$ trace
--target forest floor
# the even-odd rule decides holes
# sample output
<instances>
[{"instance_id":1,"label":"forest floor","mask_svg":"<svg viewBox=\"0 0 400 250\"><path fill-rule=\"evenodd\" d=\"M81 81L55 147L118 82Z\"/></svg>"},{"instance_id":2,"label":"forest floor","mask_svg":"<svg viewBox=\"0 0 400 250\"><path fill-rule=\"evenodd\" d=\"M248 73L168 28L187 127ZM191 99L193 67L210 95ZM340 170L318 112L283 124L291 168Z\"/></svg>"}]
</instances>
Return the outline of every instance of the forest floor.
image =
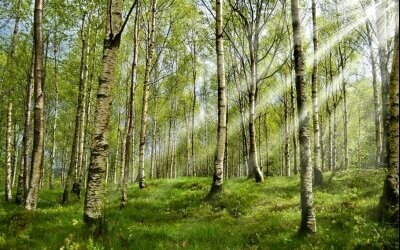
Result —
<instances>
[{"instance_id":1,"label":"forest floor","mask_svg":"<svg viewBox=\"0 0 400 250\"><path fill-rule=\"evenodd\" d=\"M0 197L0 249L182 249L344 249L399 249L398 229L376 220L376 209L382 189L385 174L383 170L351 170L337 173L332 177L331 173L325 173L325 186L315 190L314 195L317 223L317 234L312 236L300 236L297 232L300 223L299 186L299 177L268 177L262 185L242 178L225 181L225 192L218 202L205 202L204 198L209 190L211 178L182 178L171 180L166 179L149 181L147 189L139 190L136 185L131 187L129 192L130 202L125 208L119 209L119 191L115 189L109 190L105 213L108 234L94 239L82 222L83 206L83 199L73 201L69 206L63 206L58 203L61 193L61 189L50 190L46 189L41 190L37 212L25 212L23 208L13 204L5 204L3 191Z\"/></svg>"}]
</instances>

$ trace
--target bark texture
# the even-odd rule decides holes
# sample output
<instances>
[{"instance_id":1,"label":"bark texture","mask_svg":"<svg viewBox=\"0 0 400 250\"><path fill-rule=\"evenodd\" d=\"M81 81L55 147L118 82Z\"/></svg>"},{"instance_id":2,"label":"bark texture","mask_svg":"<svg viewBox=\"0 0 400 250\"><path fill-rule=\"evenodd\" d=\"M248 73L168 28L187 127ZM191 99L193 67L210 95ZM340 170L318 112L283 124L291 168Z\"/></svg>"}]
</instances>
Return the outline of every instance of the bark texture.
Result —
<instances>
[{"instance_id":1,"label":"bark texture","mask_svg":"<svg viewBox=\"0 0 400 250\"><path fill-rule=\"evenodd\" d=\"M44 95L42 87L43 87L43 20L43 0L35 0L34 19L34 48L35 52L34 73L34 95L35 99L34 116L34 126L33 147L29 188L25 202L25 208L28 210L35 210L37 205L39 189L40 189L40 182L43 165L44 135Z\"/></svg>"},{"instance_id":2,"label":"bark texture","mask_svg":"<svg viewBox=\"0 0 400 250\"><path fill-rule=\"evenodd\" d=\"M316 233L316 220L313 205L312 180L312 168L310 150L310 140L309 117L307 109L307 100L306 87L304 77L305 74L304 69L304 61L299 13L298 0L291 0L292 21L294 50L294 63L296 75L297 107L298 107L299 127L300 157L301 179L301 206L302 212L300 230L301 233Z\"/></svg>"},{"instance_id":3,"label":"bark texture","mask_svg":"<svg viewBox=\"0 0 400 250\"><path fill-rule=\"evenodd\" d=\"M94 125L93 139L91 148L91 152L88 175L87 189L84 206L84 221L88 224L93 224L97 223L101 225L103 213L105 188L105 183L109 142L108 143L109 131L109 126L112 97L112 89L114 78L115 67L120 43L122 14L121 15L122 0L111 0L108 18L106 34L104 44L101 75L99 79L99 85L97 94L96 107L93 127Z\"/></svg>"},{"instance_id":4,"label":"bark texture","mask_svg":"<svg viewBox=\"0 0 400 250\"><path fill-rule=\"evenodd\" d=\"M314 186L321 186L323 183L323 176L321 166L321 153L320 136L319 115L318 92L318 81L317 77L318 73L318 31L316 19L316 0L312 0L312 12L313 34L313 42L314 56L312 74L312 99L313 121L313 128L314 150Z\"/></svg>"},{"instance_id":5,"label":"bark texture","mask_svg":"<svg viewBox=\"0 0 400 250\"><path fill-rule=\"evenodd\" d=\"M155 34L156 11L157 5L157 0L152 0L151 9L152 14L151 15L150 31L148 39L148 43L147 52L145 73L144 78L143 91L141 125L140 135L139 156L139 169L138 173L139 187L144 189L145 185L145 174L144 163L146 140L146 130L148 115L148 97L150 76L153 59L154 40Z\"/></svg>"},{"instance_id":6,"label":"bark texture","mask_svg":"<svg viewBox=\"0 0 400 250\"><path fill-rule=\"evenodd\" d=\"M222 192L223 188L223 178L224 156L225 151L226 129L226 107L227 99L226 101L225 78L224 55L223 32L223 0L216 0L216 43L217 65L218 96L218 114L217 137L217 143L214 162L214 168L213 181L208 197L211 198L218 193Z\"/></svg>"},{"instance_id":7,"label":"bark texture","mask_svg":"<svg viewBox=\"0 0 400 250\"><path fill-rule=\"evenodd\" d=\"M22 163L18 179L17 193L15 198L17 204L21 204L25 199L27 195L29 186L29 168L30 164L29 153L30 144L31 116L31 106L33 94L33 83L34 61L34 51L32 51L31 64L29 72L27 76L27 80L25 100L24 121L24 128L22 142L23 146L22 153L23 165Z\"/></svg>"},{"instance_id":8,"label":"bark texture","mask_svg":"<svg viewBox=\"0 0 400 250\"><path fill-rule=\"evenodd\" d=\"M381 101L382 107L381 111L382 127L382 147L381 162L385 165L387 162L389 142L388 140L389 134L388 132L389 128L389 118L390 120L389 107L388 89L389 81L388 63L387 44L387 34L386 27L387 23L386 16L387 0L374 0L377 4L376 17L377 24L378 44L379 66L380 70L381 82Z\"/></svg>"},{"instance_id":9,"label":"bark texture","mask_svg":"<svg viewBox=\"0 0 400 250\"><path fill-rule=\"evenodd\" d=\"M388 110L390 115L389 126L389 135L388 142L389 146L388 151L387 167L388 173L384 183L384 187L383 194L381 198L381 203L384 209L393 206L398 206L399 202L399 39L398 24L396 21L396 30L394 50L392 65L392 68L389 85L389 97L390 109Z\"/></svg>"},{"instance_id":10,"label":"bark texture","mask_svg":"<svg viewBox=\"0 0 400 250\"><path fill-rule=\"evenodd\" d=\"M54 173L56 165L55 163L56 143L56 132L57 128L58 110L58 99L59 95L58 86L58 74L57 53L57 46L55 46L54 53L54 83L55 87L54 114L54 118L52 132L52 148L50 156L50 163L49 184L49 188L52 189L54 188Z\"/></svg>"},{"instance_id":11,"label":"bark texture","mask_svg":"<svg viewBox=\"0 0 400 250\"><path fill-rule=\"evenodd\" d=\"M12 132L12 114L13 106L11 101L10 103L9 101L7 110L7 114L6 145L6 165L5 186L5 200L9 203L12 199L12 166L12 150L13 146L12 139L13 139Z\"/></svg>"},{"instance_id":12,"label":"bark texture","mask_svg":"<svg viewBox=\"0 0 400 250\"><path fill-rule=\"evenodd\" d=\"M290 160L290 135L289 114L289 102L288 91L285 91L284 96L284 159L285 173L286 177L291 175ZM285 77L285 88L287 88L287 80Z\"/></svg>"}]
</instances>

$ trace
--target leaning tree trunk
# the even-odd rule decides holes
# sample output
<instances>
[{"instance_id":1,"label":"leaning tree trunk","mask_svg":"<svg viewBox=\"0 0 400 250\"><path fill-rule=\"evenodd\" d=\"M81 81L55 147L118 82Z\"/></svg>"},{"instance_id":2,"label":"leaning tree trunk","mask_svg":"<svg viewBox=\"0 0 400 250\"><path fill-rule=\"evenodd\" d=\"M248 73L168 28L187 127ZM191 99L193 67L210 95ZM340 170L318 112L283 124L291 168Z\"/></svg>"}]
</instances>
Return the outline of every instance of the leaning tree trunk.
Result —
<instances>
[{"instance_id":1,"label":"leaning tree trunk","mask_svg":"<svg viewBox=\"0 0 400 250\"><path fill-rule=\"evenodd\" d=\"M318 72L318 30L316 20L316 0L312 0L312 11L313 33L314 57L313 63L312 78L312 98L313 120L313 131L314 137L313 135L314 143L314 186L321 186L323 183L323 176L321 166L321 152L320 137L319 116L318 93L318 82L317 78Z\"/></svg>"},{"instance_id":2,"label":"leaning tree trunk","mask_svg":"<svg viewBox=\"0 0 400 250\"><path fill-rule=\"evenodd\" d=\"M381 206L384 211L391 206L398 206L399 202L399 42L398 19L396 25L394 52L392 63L392 70L389 85L389 97L390 109L388 110L390 115L389 126L389 131L388 145L389 143L387 165L388 173L384 183L384 187L383 194L381 198ZM398 11L398 6L395 7ZM397 224L398 222L398 216L397 218ZM396 211L397 216L398 211Z\"/></svg>"},{"instance_id":3,"label":"leaning tree trunk","mask_svg":"<svg viewBox=\"0 0 400 250\"><path fill-rule=\"evenodd\" d=\"M106 35L104 42L102 65L102 72L99 79L99 83L94 121L94 129L90 160L88 173L87 190L85 198L84 211L84 221L88 224L94 224L98 223L99 228L101 231L101 224L103 213L105 189L105 178L108 153L108 147L109 127L112 99L112 89L113 85L115 68L118 54L122 30L121 26L122 16L121 10L122 6L122 0L113 0L110 5L108 20L107 24Z\"/></svg>"},{"instance_id":4,"label":"leaning tree trunk","mask_svg":"<svg viewBox=\"0 0 400 250\"><path fill-rule=\"evenodd\" d=\"M209 193L207 198L211 198L223 190L223 178L224 156L225 151L226 129L226 122L227 104L226 95L224 57L223 32L223 0L216 0L216 43L217 65L218 94L218 114L217 137L217 141L214 164L214 169L213 182Z\"/></svg>"},{"instance_id":5,"label":"leaning tree trunk","mask_svg":"<svg viewBox=\"0 0 400 250\"><path fill-rule=\"evenodd\" d=\"M135 97L137 78L138 49L139 28L140 12L140 1L138 0L137 3L135 16L133 53L133 59L131 69L131 76L130 89L129 104L127 124L128 126L125 141L125 154L124 165L122 166L123 170L122 181L122 185L121 187L122 191L120 203L120 206L125 206L128 201L127 190L127 186L129 178L129 167L131 160L131 150L134 133L135 111Z\"/></svg>"},{"instance_id":6,"label":"leaning tree trunk","mask_svg":"<svg viewBox=\"0 0 400 250\"><path fill-rule=\"evenodd\" d=\"M34 21L34 42L35 52L34 75L34 94L35 98L34 119L34 126L33 147L31 169L31 173L28 193L25 202L25 208L28 210L35 210L37 205L38 196L40 185L41 174L43 166L44 134L44 95L42 87L43 75L43 32L42 28L43 24L43 0L35 0Z\"/></svg>"},{"instance_id":7,"label":"leaning tree trunk","mask_svg":"<svg viewBox=\"0 0 400 250\"><path fill-rule=\"evenodd\" d=\"M292 21L294 50L294 63L296 75L296 82L297 100L299 124L300 159L301 175L301 202L302 216L300 228L300 232L309 233L316 233L316 220L313 206L312 179L312 168L310 152L310 144L309 117L307 109L307 103L306 86L304 78L304 61L302 43L300 22L299 13L298 0L291 0Z\"/></svg>"},{"instance_id":8,"label":"leaning tree trunk","mask_svg":"<svg viewBox=\"0 0 400 250\"><path fill-rule=\"evenodd\" d=\"M148 97L149 87L150 83L149 83L152 64L154 44L155 30L155 21L157 4L157 0L152 0L151 10L152 12L151 18L150 31L148 39L148 45L147 52L146 65L144 79L143 90L142 109L140 138L139 153L139 169L138 173L139 187L144 189L145 185L145 177L144 162L144 158L146 142L146 132L148 105Z\"/></svg>"}]
</instances>

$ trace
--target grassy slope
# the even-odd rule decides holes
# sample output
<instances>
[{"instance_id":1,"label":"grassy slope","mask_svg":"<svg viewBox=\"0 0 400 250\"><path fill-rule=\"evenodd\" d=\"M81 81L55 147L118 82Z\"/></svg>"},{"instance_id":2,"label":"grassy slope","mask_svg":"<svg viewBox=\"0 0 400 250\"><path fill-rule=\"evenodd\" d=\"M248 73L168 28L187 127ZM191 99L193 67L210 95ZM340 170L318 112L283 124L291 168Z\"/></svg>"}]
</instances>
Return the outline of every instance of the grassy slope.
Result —
<instances>
[{"instance_id":1,"label":"grassy slope","mask_svg":"<svg viewBox=\"0 0 400 250\"><path fill-rule=\"evenodd\" d=\"M106 212L108 235L94 241L84 228L82 221L82 201L64 207L56 203L62 191L41 190L39 208L35 213L27 213L13 204L4 204L4 192L2 192L0 210L0 249L58 249L62 247L69 249L122 249L126 248L139 249L174 249L178 248L201 249L326 249L330 248L339 249L365 249L398 248L398 230L374 221L374 211L381 192L384 175L382 171L370 170L366 171L350 171L338 173L322 188L314 192L318 232L316 236L302 237L296 234L300 220L299 193L299 177L275 177L267 178L264 184L258 185L251 180L239 179L226 181L224 197L219 202L205 203L203 199L209 190L210 178L182 178L174 180L162 180L150 181L148 189L140 190L135 187L130 189L130 201L128 206L122 210L118 209L119 191L110 191ZM326 181L330 175L326 172Z\"/></svg>"}]
</instances>

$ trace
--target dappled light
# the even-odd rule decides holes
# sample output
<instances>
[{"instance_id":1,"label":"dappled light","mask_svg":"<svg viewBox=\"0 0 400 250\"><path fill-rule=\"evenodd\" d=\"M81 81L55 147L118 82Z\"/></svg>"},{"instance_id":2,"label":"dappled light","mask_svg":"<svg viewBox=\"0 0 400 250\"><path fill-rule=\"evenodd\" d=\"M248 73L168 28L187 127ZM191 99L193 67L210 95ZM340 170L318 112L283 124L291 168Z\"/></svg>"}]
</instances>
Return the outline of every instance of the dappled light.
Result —
<instances>
[{"instance_id":1,"label":"dappled light","mask_svg":"<svg viewBox=\"0 0 400 250\"><path fill-rule=\"evenodd\" d=\"M0 249L399 249L399 124L398 31L399 3L393 0L363 0L335 1L320 0L246 1L220 0L89 0L85 1L37 0L29 1L11 0L0 3L0 166Z\"/></svg>"}]
</instances>

